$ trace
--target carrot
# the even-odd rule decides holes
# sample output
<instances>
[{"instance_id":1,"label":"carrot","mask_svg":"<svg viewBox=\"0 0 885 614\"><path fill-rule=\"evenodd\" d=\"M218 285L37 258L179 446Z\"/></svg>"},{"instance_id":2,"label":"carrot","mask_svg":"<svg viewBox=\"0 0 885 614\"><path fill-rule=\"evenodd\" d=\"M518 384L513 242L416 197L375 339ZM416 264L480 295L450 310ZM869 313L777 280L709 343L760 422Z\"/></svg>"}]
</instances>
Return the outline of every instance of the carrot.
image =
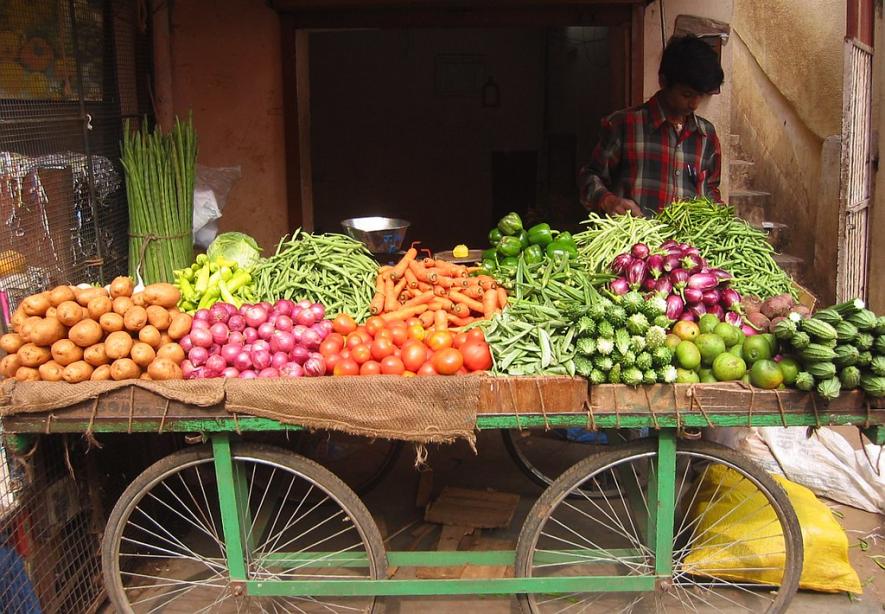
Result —
<instances>
[{"instance_id":1,"label":"carrot","mask_svg":"<svg viewBox=\"0 0 885 614\"><path fill-rule=\"evenodd\" d=\"M410 307L415 305L428 304L433 300L435 295L431 292L424 292L416 295L405 302L404 307Z\"/></svg>"},{"instance_id":2,"label":"carrot","mask_svg":"<svg viewBox=\"0 0 885 614\"><path fill-rule=\"evenodd\" d=\"M483 275L476 278L481 288L484 290L494 289L497 288L497 282L491 277Z\"/></svg>"},{"instance_id":3,"label":"carrot","mask_svg":"<svg viewBox=\"0 0 885 614\"><path fill-rule=\"evenodd\" d=\"M443 260L436 260L433 266L443 274L453 277L467 277L468 275L466 267Z\"/></svg>"},{"instance_id":4,"label":"carrot","mask_svg":"<svg viewBox=\"0 0 885 614\"><path fill-rule=\"evenodd\" d=\"M418 316L421 324L424 328L428 328L433 325L435 319L435 315L436 311L429 309Z\"/></svg>"},{"instance_id":5,"label":"carrot","mask_svg":"<svg viewBox=\"0 0 885 614\"><path fill-rule=\"evenodd\" d=\"M419 283L417 278L414 273L411 269L407 267L404 273L404 276L407 282L408 287L413 288L417 288Z\"/></svg>"},{"instance_id":6,"label":"carrot","mask_svg":"<svg viewBox=\"0 0 885 614\"><path fill-rule=\"evenodd\" d=\"M462 317L466 317L470 315L470 310L467 306L460 303L453 303L452 309L446 310L453 315Z\"/></svg>"},{"instance_id":7,"label":"carrot","mask_svg":"<svg viewBox=\"0 0 885 614\"><path fill-rule=\"evenodd\" d=\"M483 304L476 300L471 298L456 290L454 289L449 291L449 297L455 302L460 303L466 306L471 310L479 313L483 313Z\"/></svg>"},{"instance_id":8,"label":"carrot","mask_svg":"<svg viewBox=\"0 0 885 614\"><path fill-rule=\"evenodd\" d=\"M430 271L420 264L413 260L408 265L416 277L419 282L433 283L437 276L436 271Z\"/></svg>"},{"instance_id":9,"label":"carrot","mask_svg":"<svg viewBox=\"0 0 885 614\"><path fill-rule=\"evenodd\" d=\"M437 310L452 311L454 307L454 303L449 299L445 297L436 297L429 303L430 309Z\"/></svg>"},{"instance_id":10,"label":"carrot","mask_svg":"<svg viewBox=\"0 0 885 614\"><path fill-rule=\"evenodd\" d=\"M400 306L398 299L398 295L395 291L393 282L388 275L384 280L385 284L385 300L384 311L389 312L396 311Z\"/></svg>"},{"instance_id":11,"label":"carrot","mask_svg":"<svg viewBox=\"0 0 885 614\"><path fill-rule=\"evenodd\" d=\"M447 289L443 286L433 286L433 291L436 296L443 297L447 296Z\"/></svg>"},{"instance_id":12,"label":"carrot","mask_svg":"<svg viewBox=\"0 0 885 614\"><path fill-rule=\"evenodd\" d=\"M452 324L457 327L462 327L467 325L475 321L475 318L471 317L462 318L448 313L447 318L448 324Z\"/></svg>"},{"instance_id":13,"label":"carrot","mask_svg":"<svg viewBox=\"0 0 885 614\"><path fill-rule=\"evenodd\" d=\"M435 284L444 288L448 288L457 287L464 288L464 280L460 278L454 278L446 276L440 275L436 278Z\"/></svg>"},{"instance_id":14,"label":"carrot","mask_svg":"<svg viewBox=\"0 0 885 614\"><path fill-rule=\"evenodd\" d=\"M447 314L444 310L440 310L435 312L434 326L437 331L443 330L447 330L448 324Z\"/></svg>"},{"instance_id":15,"label":"carrot","mask_svg":"<svg viewBox=\"0 0 885 614\"><path fill-rule=\"evenodd\" d=\"M394 287L394 291L397 296L400 296L405 290L407 282L405 278L403 277L396 283Z\"/></svg>"},{"instance_id":16,"label":"carrot","mask_svg":"<svg viewBox=\"0 0 885 614\"><path fill-rule=\"evenodd\" d=\"M478 285L472 285L460 290L464 295L474 299L479 300L484 296L484 292L482 288Z\"/></svg>"},{"instance_id":17,"label":"carrot","mask_svg":"<svg viewBox=\"0 0 885 614\"><path fill-rule=\"evenodd\" d=\"M498 300L497 291L493 289L489 289L484 294L482 303L483 307L483 314L487 319L498 310Z\"/></svg>"},{"instance_id":18,"label":"carrot","mask_svg":"<svg viewBox=\"0 0 885 614\"><path fill-rule=\"evenodd\" d=\"M396 281L403 277L406 269L409 267L410 263L414 261L417 257L417 250L414 248L409 248L403 257L393 268L391 272L391 278Z\"/></svg>"},{"instance_id":19,"label":"carrot","mask_svg":"<svg viewBox=\"0 0 885 614\"><path fill-rule=\"evenodd\" d=\"M423 304L421 305L416 305L409 307L400 308L400 309L383 314L380 317L386 322L397 320L406 320L412 317L418 316L428 310L428 306Z\"/></svg>"},{"instance_id":20,"label":"carrot","mask_svg":"<svg viewBox=\"0 0 885 614\"><path fill-rule=\"evenodd\" d=\"M386 295L384 291L376 292L370 304L370 313L373 315L377 315L384 311Z\"/></svg>"},{"instance_id":21,"label":"carrot","mask_svg":"<svg viewBox=\"0 0 885 614\"><path fill-rule=\"evenodd\" d=\"M508 300L508 296L506 291L504 288L498 287L496 290L498 297L498 306L502 309L507 306Z\"/></svg>"},{"instance_id":22,"label":"carrot","mask_svg":"<svg viewBox=\"0 0 885 614\"><path fill-rule=\"evenodd\" d=\"M433 286L431 284L419 281L417 287L418 290L423 292L424 291L431 291L433 290Z\"/></svg>"}]
</instances>

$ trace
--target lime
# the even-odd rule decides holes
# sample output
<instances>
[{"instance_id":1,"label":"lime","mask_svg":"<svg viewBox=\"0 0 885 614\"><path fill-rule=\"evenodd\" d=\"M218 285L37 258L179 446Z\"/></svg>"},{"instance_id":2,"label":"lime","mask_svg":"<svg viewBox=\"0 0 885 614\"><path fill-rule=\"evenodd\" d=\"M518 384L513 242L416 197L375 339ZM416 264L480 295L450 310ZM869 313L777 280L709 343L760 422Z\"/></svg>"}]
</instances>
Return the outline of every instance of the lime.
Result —
<instances>
[{"instance_id":1,"label":"lime","mask_svg":"<svg viewBox=\"0 0 885 614\"><path fill-rule=\"evenodd\" d=\"M728 348L741 342L741 333L740 329L726 322L718 323L712 332L722 338Z\"/></svg>"},{"instance_id":2,"label":"lime","mask_svg":"<svg viewBox=\"0 0 885 614\"><path fill-rule=\"evenodd\" d=\"M776 389L784 382L784 376L778 364L768 359L758 359L753 364L750 370L750 381L753 386L765 389Z\"/></svg>"},{"instance_id":3,"label":"lime","mask_svg":"<svg viewBox=\"0 0 885 614\"><path fill-rule=\"evenodd\" d=\"M801 368L798 362L793 357L785 356L778 363L783 374L783 382L788 386L792 386L795 382L799 372L800 372Z\"/></svg>"},{"instance_id":4,"label":"lime","mask_svg":"<svg viewBox=\"0 0 885 614\"><path fill-rule=\"evenodd\" d=\"M701 355L699 349L693 342L685 340L679 343L676 348L675 353L678 365L683 368L693 370L700 366L701 360Z\"/></svg>"},{"instance_id":5,"label":"lime","mask_svg":"<svg viewBox=\"0 0 885 614\"><path fill-rule=\"evenodd\" d=\"M676 323L673 328L673 333L683 340L694 340L700 334L700 330L697 324L689 320L681 320Z\"/></svg>"},{"instance_id":6,"label":"lime","mask_svg":"<svg viewBox=\"0 0 885 614\"><path fill-rule=\"evenodd\" d=\"M707 367L703 367L697 370L698 376L702 382L704 378L708 378L713 376L712 369Z\"/></svg>"},{"instance_id":7,"label":"lime","mask_svg":"<svg viewBox=\"0 0 885 614\"><path fill-rule=\"evenodd\" d=\"M727 352L743 359L743 343L739 343L728 348Z\"/></svg>"},{"instance_id":8,"label":"lime","mask_svg":"<svg viewBox=\"0 0 885 614\"><path fill-rule=\"evenodd\" d=\"M722 338L714 334L706 333L698 336L694 343L695 343L700 352L702 363L707 366L712 365L714 359L719 355L726 351L726 346Z\"/></svg>"},{"instance_id":9,"label":"lime","mask_svg":"<svg viewBox=\"0 0 885 614\"><path fill-rule=\"evenodd\" d=\"M768 342L771 352L770 356L775 356L778 352L778 344L777 339L774 334L769 333L765 333L757 336L764 338Z\"/></svg>"},{"instance_id":10,"label":"lime","mask_svg":"<svg viewBox=\"0 0 885 614\"><path fill-rule=\"evenodd\" d=\"M699 377L699 383L717 383L718 381L711 372Z\"/></svg>"},{"instance_id":11,"label":"lime","mask_svg":"<svg viewBox=\"0 0 885 614\"><path fill-rule=\"evenodd\" d=\"M697 372L692 370L677 368L677 377L675 381L677 383L699 383L699 378Z\"/></svg>"},{"instance_id":12,"label":"lime","mask_svg":"<svg viewBox=\"0 0 885 614\"><path fill-rule=\"evenodd\" d=\"M715 327L720 324L720 320L715 314L707 313L700 317L698 324L699 328L701 334L714 332Z\"/></svg>"},{"instance_id":13,"label":"lime","mask_svg":"<svg viewBox=\"0 0 885 614\"><path fill-rule=\"evenodd\" d=\"M665 341L665 345L668 349L675 350L676 348L682 340L681 338L674 334L671 333L666 335Z\"/></svg>"},{"instance_id":14,"label":"lime","mask_svg":"<svg viewBox=\"0 0 885 614\"><path fill-rule=\"evenodd\" d=\"M750 377L749 373L745 373L743 377L742 377L740 381L744 384L749 386L750 384Z\"/></svg>"},{"instance_id":15,"label":"lime","mask_svg":"<svg viewBox=\"0 0 885 614\"><path fill-rule=\"evenodd\" d=\"M754 335L744 340L743 347L743 357L747 364L751 365L759 360L765 360L769 359L773 356L769 342L763 335Z\"/></svg>"},{"instance_id":16,"label":"lime","mask_svg":"<svg viewBox=\"0 0 885 614\"><path fill-rule=\"evenodd\" d=\"M735 381L739 380L745 375L747 368L746 364L743 359L731 353L726 352L717 356L713 363L712 371L717 381Z\"/></svg>"}]
</instances>

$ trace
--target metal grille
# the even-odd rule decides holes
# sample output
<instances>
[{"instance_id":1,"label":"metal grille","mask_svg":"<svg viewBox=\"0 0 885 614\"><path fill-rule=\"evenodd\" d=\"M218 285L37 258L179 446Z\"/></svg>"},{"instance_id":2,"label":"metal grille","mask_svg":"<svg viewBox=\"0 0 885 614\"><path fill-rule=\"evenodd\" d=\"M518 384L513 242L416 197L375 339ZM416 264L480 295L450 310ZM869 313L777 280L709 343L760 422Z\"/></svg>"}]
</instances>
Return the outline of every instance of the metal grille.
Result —
<instances>
[{"instance_id":1,"label":"metal grille","mask_svg":"<svg viewBox=\"0 0 885 614\"><path fill-rule=\"evenodd\" d=\"M871 196L871 115L873 50L855 39L848 39L845 46L845 78L843 98L843 112L840 211L838 243L837 282L837 300L842 301L857 297L866 298L868 273L869 219Z\"/></svg>"}]
</instances>

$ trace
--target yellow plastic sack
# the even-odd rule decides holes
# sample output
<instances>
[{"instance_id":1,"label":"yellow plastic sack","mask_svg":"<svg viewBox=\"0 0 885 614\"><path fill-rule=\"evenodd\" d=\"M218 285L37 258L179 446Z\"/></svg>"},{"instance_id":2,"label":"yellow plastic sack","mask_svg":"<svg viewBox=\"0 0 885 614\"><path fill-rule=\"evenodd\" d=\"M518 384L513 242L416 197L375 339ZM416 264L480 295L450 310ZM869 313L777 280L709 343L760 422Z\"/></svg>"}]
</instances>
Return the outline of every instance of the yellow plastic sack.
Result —
<instances>
[{"instance_id":1,"label":"yellow plastic sack","mask_svg":"<svg viewBox=\"0 0 885 614\"><path fill-rule=\"evenodd\" d=\"M759 490L735 471L721 465L714 465L707 471L690 513L690 521L701 518L694 534L703 536L695 547L689 551L683 563L686 572L698 575L711 575L726 580L778 584L783 572L778 570L784 565L783 535L774 511ZM848 545L847 536L830 511L810 490L775 474L774 479L783 487L797 514L802 533L804 548L804 565L799 588L825 592L842 592L863 593L860 580L848 561Z\"/></svg>"}]
</instances>

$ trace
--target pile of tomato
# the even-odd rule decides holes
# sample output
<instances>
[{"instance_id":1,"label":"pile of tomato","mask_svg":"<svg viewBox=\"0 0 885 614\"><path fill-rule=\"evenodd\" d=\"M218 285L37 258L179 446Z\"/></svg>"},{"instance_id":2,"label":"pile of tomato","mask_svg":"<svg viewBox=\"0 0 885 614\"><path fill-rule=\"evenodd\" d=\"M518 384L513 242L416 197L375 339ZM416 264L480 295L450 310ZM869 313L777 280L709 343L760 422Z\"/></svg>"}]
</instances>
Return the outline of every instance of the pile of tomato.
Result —
<instances>
[{"instance_id":1,"label":"pile of tomato","mask_svg":"<svg viewBox=\"0 0 885 614\"><path fill-rule=\"evenodd\" d=\"M327 368L334 375L374 375L383 374L407 376L460 375L489 370L492 366L492 356L482 330L476 328L463 332L444 330L425 329L418 319L384 321L382 317L372 316L362 325L358 325L350 315L340 314L333 321L333 330L322 343L319 350L325 359Z\"/></svg>"}]
</instances>

